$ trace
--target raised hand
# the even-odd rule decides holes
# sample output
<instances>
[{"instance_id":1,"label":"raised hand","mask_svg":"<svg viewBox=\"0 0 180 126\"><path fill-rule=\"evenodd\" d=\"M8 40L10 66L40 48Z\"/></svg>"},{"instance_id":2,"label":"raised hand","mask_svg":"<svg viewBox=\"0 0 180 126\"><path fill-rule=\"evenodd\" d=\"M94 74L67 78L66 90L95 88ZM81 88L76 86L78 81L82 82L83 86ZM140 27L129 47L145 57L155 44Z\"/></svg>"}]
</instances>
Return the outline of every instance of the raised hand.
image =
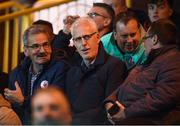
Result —
<instances>
[{"instance_id":1,"label":"raised hand","mask_svg":"<svg viewBox=\"0 0 180 126\"><path fill-rule=\"evenodd\" d=\"M21 105L22 105L24 101L24 97L22 93L21 89L17 81L15 83L16 90L12 90L8 89L9 88L4 89L4 94L6 99L12 103L17 103Z\"/></svg>"}]
</instances>

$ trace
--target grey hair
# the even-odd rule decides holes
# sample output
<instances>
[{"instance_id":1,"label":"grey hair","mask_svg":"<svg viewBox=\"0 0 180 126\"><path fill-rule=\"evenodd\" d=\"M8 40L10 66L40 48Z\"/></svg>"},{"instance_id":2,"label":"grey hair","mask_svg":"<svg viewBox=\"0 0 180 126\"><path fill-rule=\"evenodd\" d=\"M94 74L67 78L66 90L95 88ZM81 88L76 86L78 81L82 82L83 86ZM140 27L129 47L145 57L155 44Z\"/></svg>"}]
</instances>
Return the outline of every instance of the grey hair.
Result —
<instances>
[{"instance_id":1,"label":"grey hair","mask_svg":"<svg viewBox=\"0 0 180 126\"><path fill-rule=\"evenodd\" d=\"M47 35L48 36L48 40L51 41L52 39L50 34L47 30L46 27L45 27L42 25L33 25L31 26L27 29L25 31L23 35L23 40L24 46L28 45L29 38L31 35L40 34L38 33L43 33Z\"/></svg>"},{"instance_id":2,"label":"grey hair","mask_svg":"<svg viewBox=\"0 0 180 126\"><path fill-rule=\"evenodd\" d=\"M74 35L75 31L77 28L77 27L81 26L82 23L86 24L87 26L90 25L92 29L94 29L98 32L97 24L94 22L94 20L89 17L80 17L82 18L78 18L72 25L71 30L72 37Z\"/></svg>"}]
</instances>

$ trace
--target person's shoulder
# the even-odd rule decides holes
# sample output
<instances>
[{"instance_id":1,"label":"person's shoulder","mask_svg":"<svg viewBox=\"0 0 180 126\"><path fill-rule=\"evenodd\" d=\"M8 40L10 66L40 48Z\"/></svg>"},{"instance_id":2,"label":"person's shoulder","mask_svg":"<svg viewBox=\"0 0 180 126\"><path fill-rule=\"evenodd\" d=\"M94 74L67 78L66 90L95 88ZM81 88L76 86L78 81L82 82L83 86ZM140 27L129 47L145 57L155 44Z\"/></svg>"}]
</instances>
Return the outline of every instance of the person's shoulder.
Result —
<instances>
[{"instance_id":1,"label":"person's shoulder","mask_svg":"<svg viewBox=\"0 0 180 126\"><path fill-rule=\"evenodd\" d=\"M60 59L53 59L49 65L48 68L49 70L53 70L54 68L54 70L65 69L71 66L70 65L70 64L67 59L62 59L64 58Z\"/></svg>"},{"instance_id":2,"label":"person's shoulder","mask_svg":"<svg viewBox=\"0 0 180 126\"><path fill-rule=\"evenodd\" d=\"M125 63L120 59L116 57L112 56L108 54L107 53L108 57L107 64L112 65L120 65L125 66Z\"/></svg>"}]
</instances>

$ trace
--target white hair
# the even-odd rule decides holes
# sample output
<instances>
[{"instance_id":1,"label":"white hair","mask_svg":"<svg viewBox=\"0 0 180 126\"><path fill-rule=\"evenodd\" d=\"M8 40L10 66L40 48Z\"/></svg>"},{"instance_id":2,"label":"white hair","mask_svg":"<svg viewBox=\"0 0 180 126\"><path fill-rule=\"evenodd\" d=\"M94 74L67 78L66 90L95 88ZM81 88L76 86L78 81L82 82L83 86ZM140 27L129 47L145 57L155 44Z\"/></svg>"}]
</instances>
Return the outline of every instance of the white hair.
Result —
<instances>
[{"instance_id":1,"label":"white hair","mask_svg":"<svg viewBox=\"0 0 180 126\"><path fill-rule=\"evenodd\" d=\"M96 24L93 19L92 19L88 17L80 17L82 18L78 18L72 25L71 30L72 37L75 33L77 28L83 24L85 24L85 26L89 26L93 29L98 32L98 29Z\"/></svg>"}]
</instances>

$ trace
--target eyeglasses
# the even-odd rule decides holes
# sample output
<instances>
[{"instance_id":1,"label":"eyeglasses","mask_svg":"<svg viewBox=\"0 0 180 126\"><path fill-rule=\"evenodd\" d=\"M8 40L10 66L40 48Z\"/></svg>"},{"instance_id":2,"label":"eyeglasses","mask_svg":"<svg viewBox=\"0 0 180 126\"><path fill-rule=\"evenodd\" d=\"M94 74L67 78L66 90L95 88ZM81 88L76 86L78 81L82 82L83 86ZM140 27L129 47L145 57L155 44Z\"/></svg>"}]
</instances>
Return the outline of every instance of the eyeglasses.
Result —
<instances>
[{"instance_id":1,"label":"eyeglasses","mask_svg":"<svg viewBox=\"0 0 180 126\"><path fill-rule=\"evenodd\" d=\"M148 35L143 37L142 40L144 41L149 38L151 38L155 35L153 33L152 35Z\"/></svg>"},{"instance_id":2,"label":"eyeglasses","mask_svg":"<svg viewBox=\"0 0 180 126\"><path fill-rule=\"evenodd\" d=\"M91 37L97 33L98 32L94 32L88 35L84 35L80 37L74 38L73 37L73 41L77 42L81 42L83 38L85 41L88 41Z\"/></svg>"},{"instance_id":3,"label":"eyeglasses","mask_svg":"<svg viewBox=\"0 0 180 126\"><path fill-rule=\"evenodd\" d=\"M136 31L136 32L128 34L124 34L120 35L123 39L128 39L129 35L131 38L135 37L139 29Z\"/></svg>"},{"instance_id":4,"label":"eyeglasses","mask_svg":"<svg viewBox=\"0 0 180 126\"><path fill-rule=\"evenodd\" d=\"M100 16L106 18L108 18L106 16L99 14L95 12L91 12L93 13L88 13L87 15L92 18L97 17L95 16Z\"/></svg>"},{"instance_id":5,"label":"eyeglasses","mask_svg":"<svg viewBox=\"0 0 180 126\"><path fill-rule=\"evenodd\" d=\"M49 49L51 44L49 43L51 42L45 42L42 44L35 44L29 45L25 45L25 47L30 48L34 50L40 50L42 46L44 49Z\"/></svg>"}]
</instances>

